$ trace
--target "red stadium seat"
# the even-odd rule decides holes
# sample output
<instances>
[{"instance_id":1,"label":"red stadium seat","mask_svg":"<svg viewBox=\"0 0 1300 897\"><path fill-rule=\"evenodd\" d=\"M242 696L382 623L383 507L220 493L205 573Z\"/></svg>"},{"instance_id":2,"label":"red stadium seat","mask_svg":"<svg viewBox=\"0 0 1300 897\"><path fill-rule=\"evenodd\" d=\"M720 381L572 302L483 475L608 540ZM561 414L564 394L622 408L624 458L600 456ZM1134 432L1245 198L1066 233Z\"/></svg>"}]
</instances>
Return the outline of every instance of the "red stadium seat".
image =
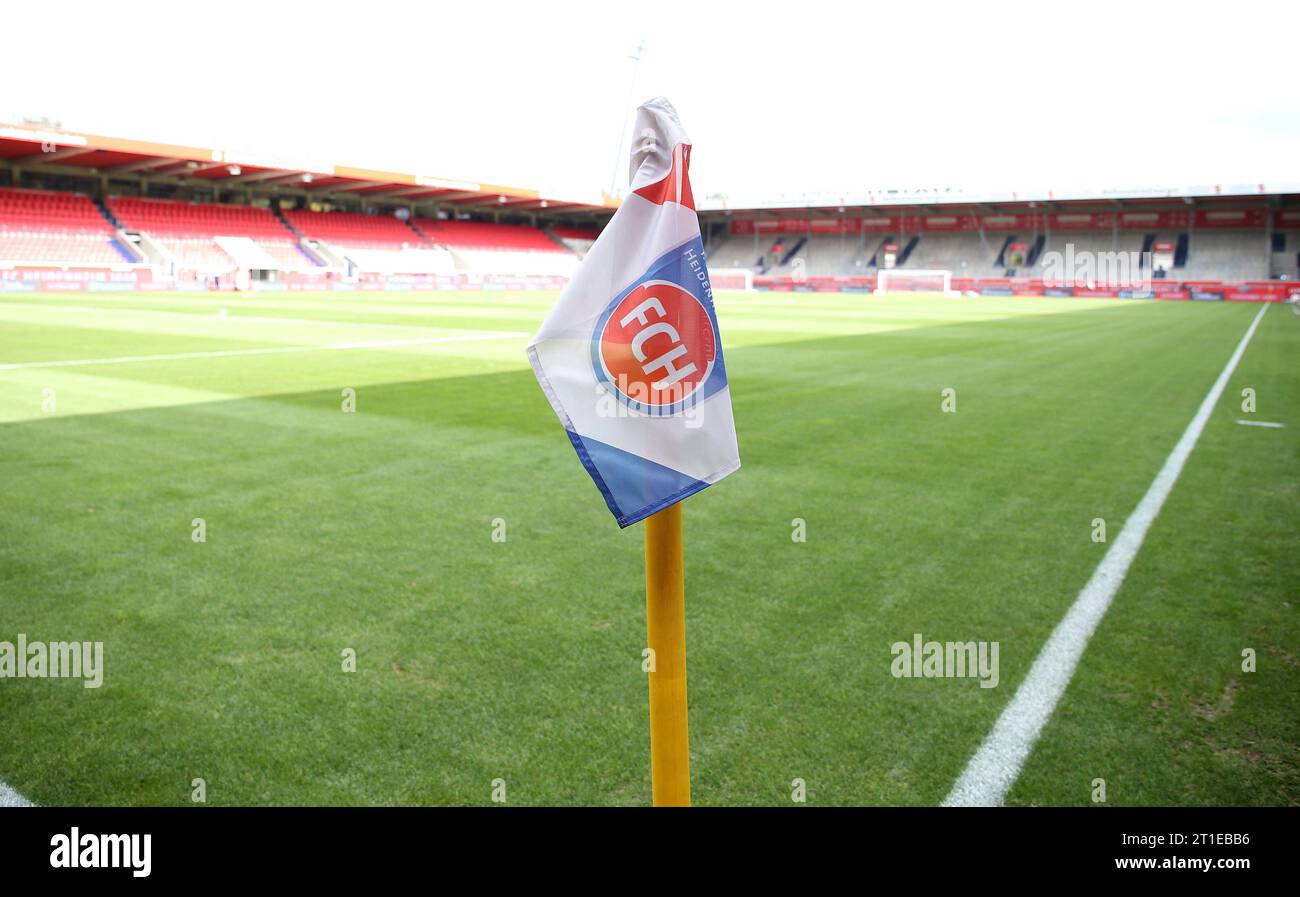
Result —
<instances>
[{"instance_id":1,"label":"red stadium seat","mask_svg":"<svg viewBox=\"0 0 1300 897\"><path fill-rule=\"evenodd\" d=\"M287 220L305 237L359 249L394 250L405 247L428 248L427 243L405 223L395 217L344 212L314 212L303 209L285 212Z\"/></svg>"},{"instance_id":2,"label":"red stadium seat","mask_svg":"<svg viewBox=\"0 0 1300 897\"><path fill-rule=\"evenodd\" d=\"M527 226L468 221L451 221L424 219L416 219L412 224L431 241L452 249L530 251L568 254L568 250L558 245L540 230Z\"/></svg>"},{"instance_id":3,"label":"red stadium seat","mask_svg":"<svg viewBox=\"0 0 1300 897\"><path fill-rule=\"evenodd\" d=\"M128 259L114 246L114 229L93 202L85 195L21 189L0 189L0 261L48 264L61 266L83 264L123 264Z\"/></svg>"},{"instance_id":4,"label":"red stadium seat","mask_svg":"<svg viewBox=\"0 0 1300 897\"><path fill-rule=\"evenodd\" d=\"M106 202L110 211L127 229L144 231L173 257L182 270L212 273L235 270L235 260L215 243L215 237L249 237L283 266L289 269L310 267L315 264L298 250L296 237L274 213L264 208L123 197L113 197Z\"/></svg>"}]
</instances>

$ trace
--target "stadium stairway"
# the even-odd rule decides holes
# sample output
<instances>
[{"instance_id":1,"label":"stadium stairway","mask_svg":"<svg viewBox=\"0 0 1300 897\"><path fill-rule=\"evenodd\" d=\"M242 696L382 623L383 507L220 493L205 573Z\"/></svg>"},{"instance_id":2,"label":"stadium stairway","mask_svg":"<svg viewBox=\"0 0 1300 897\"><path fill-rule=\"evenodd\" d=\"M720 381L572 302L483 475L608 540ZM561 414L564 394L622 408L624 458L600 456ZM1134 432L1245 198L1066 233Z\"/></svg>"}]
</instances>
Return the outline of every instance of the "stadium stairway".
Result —
<instances>
[{"instance_id":1,"label":"stadium stairway","mask_svg":"<svg viewBox=\"0 0 1300 897\"><path fill-rule=\"evenodd\" d=\"M1002 269L1006 269L1006 255L1011 246L1017 240L1017 235L1013 234L1009 234L1005 239L999 250L998 254L995 261L995 266Z\"/></svg>"},{"instance_id":2,"label":"stadium stairway","mask_svg":"<svg viewBox=\"0 0 1300 897\"><path fill-rule=\"evenodd\" d=\"M283 213L283 210L277 206L273 206L271 210L273 215L290 231L301 241L304 236Z\"/></svg>"},{"instance_id":3,"label":"stadium stairway","mask_svg":"<svg viewBox=\"0 0 1300 897\"><path fill-rule=\"evenodd\" d=\"M880 240L867 263L867 267L872 267L879 268L885 246L892 242L896 242L897 238L893 235L887 235Z\"/></svg>"},{"instance_id":4,"label":"stadium stairway","mask_svg":"<svg viewBox=\"0 0 1300 897\"><path fill-rule=\"evenodd\" d=\"M805 268L807 264L806 251L810 246L808 237L801 237L789 248L783 248L780 257L772 263L766 255L759 260L760 269L758 273L764 273L778 275L788 272L795 260L801 257L801 253L805 253L804 258Z\"/></svg>"},{"instance_id":5,"label":"stadium stairway","mask_svg":"<svg viewBox=\"0 0 1300 897\"><path fill-rule=\"evenodd\" d=\"M1043 234L1038 234L1035 239L1026 257L1025 267L1032 269L1037 263L1045 247L1047 237Z\"/></svg>"},{"instance_id":6,"label":"stadium stairway","mask_svg":"<svg viewBox=\"0 0 1300 897\"><path fill-rule=\"evenodd\" d=\"M566 250L584 257L599 236L599 230L595 228L587 228L559 226L544 229L548 236ZM706 247L706 256L709 251Z\"/></svg>"},{"instance_id":7,"label":"stadium stairway","mask_svg":"<svg viewBox=\"0 0 1300 897\"><path fill-rule=\"evenodd\" d=\"M920 235L913 235L902 249L896 259L895 263L895 267L902 267L916 248L920 241Z\"/></svg>"},{"instance_id":8,"label":"stadium stairway","mask_svg":"<svg viewBox=\"0 0 1300 897\"><path fill-rule=\"evenodd\" d=\"M123 226L112 213L110 209L101 201L95 200L94 204L100 213L109 223L113 227L115 231L123 229Z\"/></svg>"},{"instance_id":9,"label":"stadium stairway","mask_svg":"<svg viewBox=\"0 0 1300 897\"><path fill-rule=\"evenodd\" d=\"M1140 250L1143 261L1148 258L1157 237L1156 233L1148 233L1144 235Z\"/></svg>"},{"instance_id":10,"label":"stadium stairway","mask_svg":"<svg viewBox=\"0 0 1300 897\"><path fill-rule=\"evenodd\" d=\"M323 267L328 267L332 264L326 260L323 253L310 247L309 242L299 230L283 215L283 211L276 204L271 207L272 214L296 237L298 252L314 266Z\"/></svg>"},{"instance_id":11,"label":"stadium stairway","mask_svg":"<svg viewBox=\"0 0 1300 897\"><path fill-rule=\"evenodd\" d=\"M320 264L325 267L346 270L350 267L346 259L335 253L324 241L314 241L309 238L303 238L299 245L301 251L310 258L318 259Z\"/></svg>"},{"instance_id":12,"label":"stadium stairway","mask_svg":"<svg viewBox=\"0 0 1300 897\"><path fill-rule=\"evenodd\" d=\"M556 234L553 228L547 227L541 230L557 247L566 251L575 251L565 241Z\"/></svg>"},{"instance_id":13,"label":"stadium stairway","mask_svg":"<svg viewBox=\"0 0 1300 897\"><path fill-rule=\"evenodd\" d=\"M1189 235L1185 232L1176 234L1145 233L1143 237L1140 251L1142 263L1144 270L1151 258L1147 253L1151 252L1155 242L1174 242L1175 248L1171 268L1177 270L1186 268L1190 251L1190 244Z\"/></svg>"},{"instance_id":14,"label":"stadium stairway","mask_svg":"<svg viewBox=\"0 0 1300 897\"><path fill-rule=\"evenodd\" d=\"M434 241L428 238L410 219L405 219L404 223L409 231L413 234L417 245L425 248L434 249L440 248Z\"/></svg>"},{"instance_id":15,"label":"stadium stairway","mask_svg":"<svg viewBox=\"0 0 1300 897\"><path fill-rule=\"evenodd\" d=\"M134 230L128 231L124 229L123 233L132 235L133 239L129 241L140 255L143 262L153 266L166 269L172 265L173 261L168 253L158 244L152 238L147 232Z\"/></svg>"},{"instance_id":16,"label":"stadium stairway","mask_svg":"<svg viewBox=\"0 0 1300 897\"><path fill-rule=\"evenodd\" d=\"M242 268L251 270L258 268L296 270L317 267L316 263L300 252L296 235L268 208L251 205L227 204L131 196L109 196L103 201L114 217L130 229L132 240L148 254L148 243L161 252L165 269L169 268L175 273L207 275L226 274ZM233 243L246 265L219 241L224 238L244 237L257 244L261 251L246 251L247 244ZM147 236L148 241L134 238L136 234Z\"/></svg>"},{"instance_id":17,"label":"stadium stairway","mask_svg":"<svg viewBox=\"0 0 1300 897\"><path fill-rule=\"evenodd\" d=\"M783 267L791 264L798 254L805 246L808 243L807 238L801 238L795 244L780 260L779 265Z\"/></svg>"},{"instance_id":18,"label":"stadium stairway","mask_svg":"<svg viewBox=\"0 0 1300 897\"><path fill-rule=\"evenodd\" d=\"M137 264L141 262L139 258L118 239L114 238L111 242L112 247L120 254L124 262L130 264Z\"/></svg>"},{"instance_id":19,"label":"stadium stairway","mask_svg":"<svg viewBox=\"0 0 1300 897\"><path fill-rule=\"evenodd\" d=\"M133 242L125 238L125 229L108 208L101 201L93 200L95 206L113 228L114 236L111 242L112 247L120 254L125 262L131 264L139 264L145 261L143 253L137 250Z\"/></svg>"}]
</instances>

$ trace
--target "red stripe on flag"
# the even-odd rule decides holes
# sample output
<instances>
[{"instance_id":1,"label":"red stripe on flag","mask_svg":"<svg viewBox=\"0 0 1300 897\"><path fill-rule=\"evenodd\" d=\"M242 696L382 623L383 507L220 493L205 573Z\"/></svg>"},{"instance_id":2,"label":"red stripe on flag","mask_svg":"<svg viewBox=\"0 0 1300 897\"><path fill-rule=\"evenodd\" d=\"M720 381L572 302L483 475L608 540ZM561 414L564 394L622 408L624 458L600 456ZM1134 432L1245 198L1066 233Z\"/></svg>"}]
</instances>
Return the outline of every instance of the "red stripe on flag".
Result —
<instances>
[{"instance_id":1,"label":"red stripe on flag","mask_svg":"<svg viewBox=\"0 0 1300 897\"><path fill-rule=\"evenodd\" d=\"M656 204L662 204L666 202L676 202L690 209L695 209L689 178L689 160L691 148L690 144L679 144L673 149L671 170L660 180L633 191L638 195Z\"/></svg>"}]
</instances>

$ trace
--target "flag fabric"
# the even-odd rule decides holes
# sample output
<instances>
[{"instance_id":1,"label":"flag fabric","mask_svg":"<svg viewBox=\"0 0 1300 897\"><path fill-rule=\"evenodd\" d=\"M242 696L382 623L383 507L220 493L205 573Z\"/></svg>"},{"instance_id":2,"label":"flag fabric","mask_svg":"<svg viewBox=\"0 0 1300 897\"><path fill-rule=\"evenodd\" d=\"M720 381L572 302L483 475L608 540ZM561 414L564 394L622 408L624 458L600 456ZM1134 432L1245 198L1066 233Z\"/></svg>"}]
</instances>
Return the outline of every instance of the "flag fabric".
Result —
<instances>
[{"instance_id":1,"label":"flag fabric","mask_svg":"<svg viewBox=\"0 0 1300 897\"><path fill-rule=\"evenodd\" d=\"M620 526L626 527L699 491L737 470L740 463L721 341L689 177L691 145L669 101L659 97L639 106L634 133L630 192L580 264L527 350L539 384Z\"/></svg>"}]
</instances>

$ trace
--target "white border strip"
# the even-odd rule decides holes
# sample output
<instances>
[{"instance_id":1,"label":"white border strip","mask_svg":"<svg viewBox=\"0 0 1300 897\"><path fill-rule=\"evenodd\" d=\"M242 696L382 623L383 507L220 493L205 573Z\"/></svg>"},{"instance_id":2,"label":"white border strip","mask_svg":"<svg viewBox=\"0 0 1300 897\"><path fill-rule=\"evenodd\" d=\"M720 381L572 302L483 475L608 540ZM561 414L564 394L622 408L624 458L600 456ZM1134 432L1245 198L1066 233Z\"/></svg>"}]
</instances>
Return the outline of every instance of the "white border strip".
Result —
<instances>
[{"instance_id":1,"label":"white border strip","mask_svg":"<svg viewBox=\"0 0 1300 897\"><path fill-rule=\"evenodd\" d=\"M258 348L133 356L0 364L0 371L25 369L104 365L194 359L279 354L339 350L378 349L429 345L445 343L524 338L531 334L524 332L493 331L440 337L347 342L316 345Z\"/></svg>"},{"instance_id":2,"label":"white border strip","mask_svg":"<svg viewBox=\"0 0 1300 897\"><path fill-rule=\"evenodd\" d=\"M3 782L0 780L0 808L13 807L30 807L35 805Z\"/></svg>"},{"instance_id":3,"label":"white border strip","mask_svg":"<svg viewBox=\"0 0 1300 897\"><path fill-rule=\"evenodd\" d=\"M999 806L1016 780L1025 761L1064 692L1091 637L1118 590L1149 529L1173 487L1268 307L1266 303L1259 311L1155 479L1063 619L1045 643L1024 681L941 805L946 806Z\"/></svg>"},{"instance_id":4,"label":"white border strip","mask_svg":"<svg viewBox=\"0 0 1300 897\"><path fill-rule=\"evenodd\" d=\"M1279 422L1270 422L1239 419L1236 421L1239 425L1248 426L1252 426L1270 428L1283 428L1285 425Z\"/></svg>"}]
</instances>

